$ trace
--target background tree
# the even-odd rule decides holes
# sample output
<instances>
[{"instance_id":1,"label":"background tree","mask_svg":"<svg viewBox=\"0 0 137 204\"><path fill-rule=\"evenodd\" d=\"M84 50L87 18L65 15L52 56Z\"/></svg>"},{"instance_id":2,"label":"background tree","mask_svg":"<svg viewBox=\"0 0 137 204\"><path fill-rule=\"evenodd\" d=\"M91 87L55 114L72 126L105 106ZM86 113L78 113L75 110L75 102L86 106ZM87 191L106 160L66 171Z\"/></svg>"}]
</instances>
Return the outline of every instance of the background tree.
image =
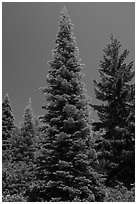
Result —
<instances>
[{"instance_id":1,"label":"background tree","mask_svg":"<svg viewBox=\"0 0 137 204\"><path fill-rule=\"evenodd\" d=\"M134 71L132 70L133 62L126 64L125 60L130 51L125 50L120 54L120 49L121 45L112 35L111 42L104 50L103 60L100 63L99 74L100 72L100 82L94 81L96 98L102 102L100 105L91 105L97 113L99 117L99 122L93 122L93 131L102 131L101 137L97 142L96 147L99 153L99 159L105 159L105 163L104 167L107 173L107 177L106 184L110 186L114 184L117 180L124 183L125 186L129 188L131 183L134 183L135 179L135 127L134 123L135 117L134 113L135 111L135 104L134 106L135 94L133 80L134 75Z\"/></svg>"},{"instance_id":2,"label":"background tree","mask_svg":"<svg viewBox=\"0 0 137 204\"><path fill-rule=\"evenodd\" d=\"M30 161L33 161L34 155L34 141L35 133L34 118L32 109L31 104L31 99L29 99L29 103L26 107L24 112L24 116L23 123L19 129L16 136L14 138L12 143L13 145L14 152L14 156L13 156L16 161L25 161L30 163Z\"/></svg>"},{"instance_id":3,"label":"background tree","mask_svg":"<svg viewBox=\"0 0 137 204\"><path fill-rule=\"evenodd\" d=\"M5 193L6 193L7 177L7 173L9 169L8 169L11 163L12 148L11 147L11 138L12 138L16 128L15 125L15 119L14 117L12 108L8 94L6 94L3 100L2 105L2 192Z\"/></svg>"},{"instance_id":4,"label":"background tree","mask_svg":"<svg viewBox=\"0 0 137 204\"><path fill-rule=\"evenodd\" d=\"M15 129L15 119L14 117L12 108L8 94L6 94L3 100L2 105L2 147L3 153L2 151L3 160L8 159L11 154L10 153L10 148L11 150L10 144L10 140Z\"/></svg>"},{"instance_id":5,"label":"background tree","mask_svg":"<svg viewBox=\"0 0 137 204\"><path fill-rule=\"evenodd\" d=\"M13 197L19 195L25 198L26 195L25 195L33 178L34 172L33 167L34 157L34 153L35 149L34 146L35 126L34 128L33 112L31 106L31 101L29 101L29 103L25 108L23 124L22 124L16 128L16 131L14 131L14 134L11 139L11 146L12 150L11 155L12 155L10 163L8 165L4 166L5 174L3 174L3 181L5 181L3 184L3 191L4 197L8 195L13 196Z\"/></svg>"},{"instance_id":6,"label":"background tree","mask_svg":"<svg viewBox=\"0 0 137 204\"><path fill-rule=\"evenodd\" d=\"M43 124L45 124L45 128L43 128L43 133L45 140L41 148L41 153L37 158L36 171L36 180L33 184L30 194L30 201L102 201L104 195L100 181L100 177L91 165L92 161L90 160L88 155L89 147L90 130L89 121L89 102L84 85L81 81L82 74L81 70L83 66L78 58L79 54L75 39L72 32L73 25L65 7L62 12L62 15L59 21L59 28L56 40L56 46L53 52L53 59L48 63L52 69L49 72L47 78L48 86L42 89L47 98L48 104L43 107L46 111L46 113L42 118Z\"/></svg>"}]
</instances>

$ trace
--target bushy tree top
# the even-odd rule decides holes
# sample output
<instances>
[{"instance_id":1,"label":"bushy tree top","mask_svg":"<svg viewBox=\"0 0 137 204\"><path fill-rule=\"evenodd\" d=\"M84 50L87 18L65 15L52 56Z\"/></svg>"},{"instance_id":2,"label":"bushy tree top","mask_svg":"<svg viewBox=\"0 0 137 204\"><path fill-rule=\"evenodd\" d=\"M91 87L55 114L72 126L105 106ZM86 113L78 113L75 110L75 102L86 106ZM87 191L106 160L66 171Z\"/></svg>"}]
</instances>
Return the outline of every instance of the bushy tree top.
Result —
<instances>
[{"instance_id":1,"label":"bushy tree top","mask_svg":"<svg viewBox=\"0 0 137 204\"><path fill-rule=\"evenodd\" d=\"M134 87L135 86L131 84L133 80L135 72L134 73L133 66L133 62L128 63L130 64L125 63L125 60L129 53L129 50L124 50L121 55L120 53L120 49L121 45L119 41L112 36L111 39L111 43L107 45L105 49L104 50L103 60L100 61L100 66L99 70L100 74L100 82L94 81L96 98L103 102L102 103L101 105L92 105L92 107L96 110L100 120L104 124L109 126L113 119L114 127L117 123L118 125L122 124L127 117L130 111L130 105L132 104L134 97L133 91ZM101 124L97 124L98 127L101 128Z\"/></svg>"},{"instance_id":2,"label":"bushy tree top","mask_svg":"<svg viewBox=\"0 0 137 204\"><path fill-rule=\"evenodd\" d=\"M99 105L91 105L97 113L99 117L99 122L93 122L93 131L99 131L103 130L102 138L97 143L98 150L101 150L100 156L106 160L106 168L109 173L108 181L110 179L113 186L114 180L118 179L123 182L124 182L127 187L134 181L134 139L135 135L134 122L135 102L134 104L135 96L135 87L133 81L135 73L133 69L133 62L127 63L125 61L129 53L129 50L124 50L121 55L120 50L121 45L119 41L112 36L110 44L108 44L104 50L103 60L100 61L100 66L99 70L100 74L100 82L94 81L96 98L103 102Z\"/></svg>"}]
</instances>

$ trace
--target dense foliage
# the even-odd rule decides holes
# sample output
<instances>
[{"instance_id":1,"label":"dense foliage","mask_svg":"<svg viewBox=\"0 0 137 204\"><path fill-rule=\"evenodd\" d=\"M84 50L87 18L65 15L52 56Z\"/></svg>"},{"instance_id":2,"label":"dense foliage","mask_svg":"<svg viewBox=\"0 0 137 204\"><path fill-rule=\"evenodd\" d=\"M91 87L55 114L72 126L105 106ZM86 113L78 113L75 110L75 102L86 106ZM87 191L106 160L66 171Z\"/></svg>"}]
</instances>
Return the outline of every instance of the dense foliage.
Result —
<instances>
[{"instance_id":1,"label":"dense foliage","mask_svg":"<svg viewBox=\"0 0 137 204\"><path fill-rule=\"evenodd\" d=\"M21 126L15 128L13 133L10 139L10 160L6 161L3 162L3 193L4 199L10 199L14 198L14 195L20 195L24 196L33 178L33 174L34 150L34 139L35 131L32 111L31 104L29 104L25 109L23 125L22 123Z\"/></svg>"},{"instance_id":2,"label":"dense foliage","mask_svg":"<svg viewBox=\"0 0 137 204\"><path fill-rule=\"evenodd\" d=\"M75 40L72 34L72 30L73 26L66 9L64 8L62 12L62 15L59 21L59 29L56 41L56 47L53 51L53 59L48 63L52 69L49 71L47 79L48 86L42 89L48 101L47 105L43 107L46 110L46 114L42 117L42 121L46 124L45 138L45 142L43 143L41 153L37 158L36 173L36 181L33 185L31 193L30 201L102 201L104 195L103 194L102 187L100 183L100 177L91 165L92 161L89 160L88 152L89 148L88 142L90 137L89 116L89 111L88 98L84 89L84 85L80 80L82 75L80 70L83 66L79 61L78 57L79 55Z\"/></svg>"},{"instance_id":3,"label":"dense foliage","mask_svg":"<svg viewBox=\"0 0 137 204\"><path fill-rule=\"evenodd\" d=\"M57 45L53 51L52 59L49 63L50 69L47 76L47 87L41 88L46 98L43 108L46 113L42 116L34 116L32 109L30 100L25 109L22 123L15 125L15 121L8 94L4 98L2 104L2 198L2 202L44 202L48 201L55 202L59 201L78 202L135 202L135 96L135 87L133 83L134 71L132 72L133 62L127 64L124 62L129 52L126 49L121 55L119 52L121 45L117 40L111 37L111 42L104 50L104 58L100 63L100 82L94 81L96 98L102 102L98 105L91 105L90 99L86 93L85 85L82 81L83 75L81 71L84 65L80 63L79 55L79 51L76 46L76 42L72 32L74 26L71 21L66 8L63 8L59 23L59 30L55 41ZM99 116L99 122L93 122L90 117L90 104Z\"/></svg>"},{"instance_id":4,"label":"dense foliage","mask_svg":"<svg viewBox=\"0 0 137 204\"><path fill-rule=\"evenodd\" d=\"M96 98L100 100L102 103L98 105L91 105L96 110L99 117L99 122L93 122L93 131L102 131L101 137L97 141L96 147L99 154L99 160L105 160L104 165L104 170L106 171L107 177L106 183L108 186L112 186L118 181L123 182L126 187L130 188L130 185L135 182L135 114L135 88L133 83L134 71L132 70L133 62L126 64L125 60L129 52L126 50L121 54L119 53L121 45L112 35L111 42L104 50L104 59L100 62L100 66L99 70L100 74L100 82L94 81Z\"/></svg>"},{"instance_id":5,"label":"dense foliage","mask_svg":"<svg viewBox=\"0 0 137 204\"><path fill-rule=\"evenodd\" d=\"M116 185L113 189L112 187L106 188L106 196L104 200L104 202L135 202L135 186L132 187L131 190L127 190L127 188L123 186L123 184L118 183L120 184Z\"/></svg>"},{"instance_id":6,"label":"dense foliage","mask_svg":"<svg viewBox=\"0 0 137 204\"><path fill-rule=\"evenodd\" d=\"M6 94L3 100L2 105L2 148L3 152L2 152L3 154L2 155L3 161L7 159L9 159L10 153L11 144L10 146L10 140L15 129L15 121L13 113L12 108L8 94Z\"/></svg>"},{"instance_id":7,"label":"dense foliage","mask_svg":"<svg viewBox=\"0 0 137 204\"><path fill-rule=\"evenodd\" d=\"M15 125L15 121L11 105L10 100L8 94L6 94L3 100L2 105L2 187L3 195L6 191L7 194L7 175L9 172L9 167L11 163L11 157L12 153L11 146L11 141L12 135L13 135L16 128Z\"/></svg>"},{"instance_id":8,"label":"dense foliage","mask_svg":"<svg viewBox=\"0 0 137 204\"><path fill-rule=\"evenodd\" d=\"M13 137L12 142L13 156L13 160L16 161L24 161L27 163L33 162L34 156L34 146L35 134L34 119L33 112L31 106L31 102L29 102L29 103L26 107L24 112L23 123L19 129L18 133L16 130L16 133L18 134L14 134L14 139Z\"/></svg>"}]
</instances>

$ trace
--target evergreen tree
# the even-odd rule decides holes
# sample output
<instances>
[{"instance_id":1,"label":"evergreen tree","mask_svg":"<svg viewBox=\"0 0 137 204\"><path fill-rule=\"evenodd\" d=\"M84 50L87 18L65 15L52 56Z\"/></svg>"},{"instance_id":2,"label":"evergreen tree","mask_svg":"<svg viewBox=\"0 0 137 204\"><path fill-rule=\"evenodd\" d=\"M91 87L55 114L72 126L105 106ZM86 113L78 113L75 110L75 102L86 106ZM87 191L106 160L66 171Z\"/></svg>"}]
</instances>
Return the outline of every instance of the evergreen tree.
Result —
<instances>
[{"instance_id":1,"label":"evergreen tree","mask_svg":"<svg viewBox=\"0 0 137 204\"><path fill-rule=\"evenodd\" d=\"M135 107L134 103L135 95L134 84L132 84L133 79L134 75L134 71L132 70L133 62L126 64L125 60L130 51L125 50L121 55L120 50L121 45L112 35L111 42L104 50L104 58L100 63L99 73L101 78L100 82L94 81L96 98L102 102L100 105L91 105L97 113L99 117L99 122L93 122L93 131L102 131L101 136L97 143L96 147L99 153L99 159L105 159L105 163L104 167L107 173L107 177L106 184L110 186L114 184L117 180L124 183L125 186L129 188L131 183L134 183L135 179L135 127L134 123L135 117L134 113L135 111Z\"/></svg>"},{"instance_id":2,"label":"evergreen tree","mask_svg":"<svg viewBox=\"0 0 137 204\"><path fill-rule=\"evenodd\" d=\"M48 72L47 78L48 86L42 89L47 98L48 104L43 107L46 111L46 113L42 118L42 120L45 125L45 130L43 127L43 135L46 137L41 148L41 154L37 157L36 171L36 179L31 189L29 201L83 201L102 201L104 194L100 181L100 177L91 165L88 154L89 148L90 129L89 122L89 102L84 85L81 81L82 75L81 70L83 66L78 58L79 54L75 39L72 32L73 24L72 24L66 9L65 7L62 12L62 15L59 21L59 28L56 40L56 46L53 52L53 59L48 63L52 69Z\"/></svg>"},{"instance_id":3,"label":"evergreen tree","mask_svg":"<svg viewBox=\"0 0 137 204\"><path fill-rule=\"evenodd\" d=\"M40 145L42 141L42 137L43 135L42 133L43 129L43 125L45 130L45 124L44 126L42 122L41 124L40 117L42 116L35 116L34 118L35 132L35 147L39 149L41 145Z\"/></svg>"},{"instance_id":4,"label":"evergreen tree","mask_svg":"<svg viewBox=\"0 0 137 204\"><path fill-rule=\"evenodd\" d=\"M4 193L8 190L6 189L7 181L7 174L9 169L7 168L10 166L11 162L12 149L11 146L11 138L12 138L16 128L15 127L15 120L12 109L10 101L8 94L6 94L3 100L2 105L2 192Z\"/></svg>"},{"instance_id":5,"label":"evergreen tree","mask_svg":"<svg viewBox=\"0 0 137 204\"><path fill-rule=\"evenodd\" d=\"M31 100L29 100L29 104L26 107L24 113L24 118L23 123L19 129L16 132L15 136L12 141L13 154L13 160L20 161L25 161L29 163L34 160L34 137L35 133L34 118L32 109L31 104Z\"/></svg>"},{"instance_id":6,"label":"evergreen tree","mask_svg":"<svg viewBox=\"0 0 137 204\"><path fill-rule=\"evenodd\" d=\"M12 136L15 129L15 120L12 109L10 101L8 94L6 94L3 100L2 105L2 147L3 153L2 151L3 156L3 160L6 160L4 159L9 158L10 154L10 140Z\"/></svg>"},{"instance_id":7,"label":"evergreen tree","mask_svg":"<svg viewBox=\"0 0 137 204\"><path fill-rule=\"evenodd\" d=\"M41 152L41 147L44 140L43 133L42 134L43 129L43 125L45 130L45 125L42 124L40 120L40 116L34 116L34 123L35 129L34 144L34 163L37 157L37 155L39 155L40 150Z\"/></svg>"},{"instance_id":8,"label":"evergreen tree","mask_svg":"<svg viewBox=\"0 0 137 204\"><path fill-rule=\"evenodd\" d=\"M4 166L5 170L5 174L3 174L3 182L4 180L3 187L3 194L12 196L13 195L17 195L21 194L24 197L30 185L30 182L32 182L34 170L33 167L35 146L34 145L35 132L34 119L33 113L31 105L31 101L29 99L29 103L26 107L24 113L24 119L22 124L15 129L13 137L11 138L12 158L10 163L8 166Z\"/></svg>"}]
</instances>

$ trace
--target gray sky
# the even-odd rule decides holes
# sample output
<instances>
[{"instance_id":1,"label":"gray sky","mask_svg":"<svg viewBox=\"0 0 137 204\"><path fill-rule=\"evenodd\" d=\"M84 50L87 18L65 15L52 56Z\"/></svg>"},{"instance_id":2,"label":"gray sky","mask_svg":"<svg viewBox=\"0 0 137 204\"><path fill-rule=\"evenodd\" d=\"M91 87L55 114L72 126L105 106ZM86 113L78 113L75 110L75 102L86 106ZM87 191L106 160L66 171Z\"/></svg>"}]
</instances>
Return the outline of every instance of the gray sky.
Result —
<instances>
[{"instance_id":1,"label":"gray sky","mask_svg":"<svg viewBox=\"0 0 137 204\"><path fill-rule=\"evenodd\" d=\"M83 72L85 75L84 80L89 95L92 99L93 103L96 102L93 86L93 79L99 79L98 68L98 63L102 58L103 54L103 50L110 41L110 35L112 34L121 42L122 46L121 51L127 48L130 52L127 62L134 61L135 49L135 4L132 2L86 2L47 2L37 3L33 2L31 3L27 2L22 3L16 2L14 3L4 2L2 9L2 74L3 98L6 93L8 93L10 97L14 115L17 121L22 121L22 115L30 97L32 100L32 107L36 116L44 113L41 107L45 104L46 99L38 88L46 86L46 77L48 69L47 61L52 59L52 50L55 46L54 40L56 39L56 35L58 31L58 20L64 4L68 10L72 22L75 26L73 32L77 42L77 45L80 51L80 57L85 65ZM93 111L93 119L97 118Z\"/></svg>"}]
</instances>

